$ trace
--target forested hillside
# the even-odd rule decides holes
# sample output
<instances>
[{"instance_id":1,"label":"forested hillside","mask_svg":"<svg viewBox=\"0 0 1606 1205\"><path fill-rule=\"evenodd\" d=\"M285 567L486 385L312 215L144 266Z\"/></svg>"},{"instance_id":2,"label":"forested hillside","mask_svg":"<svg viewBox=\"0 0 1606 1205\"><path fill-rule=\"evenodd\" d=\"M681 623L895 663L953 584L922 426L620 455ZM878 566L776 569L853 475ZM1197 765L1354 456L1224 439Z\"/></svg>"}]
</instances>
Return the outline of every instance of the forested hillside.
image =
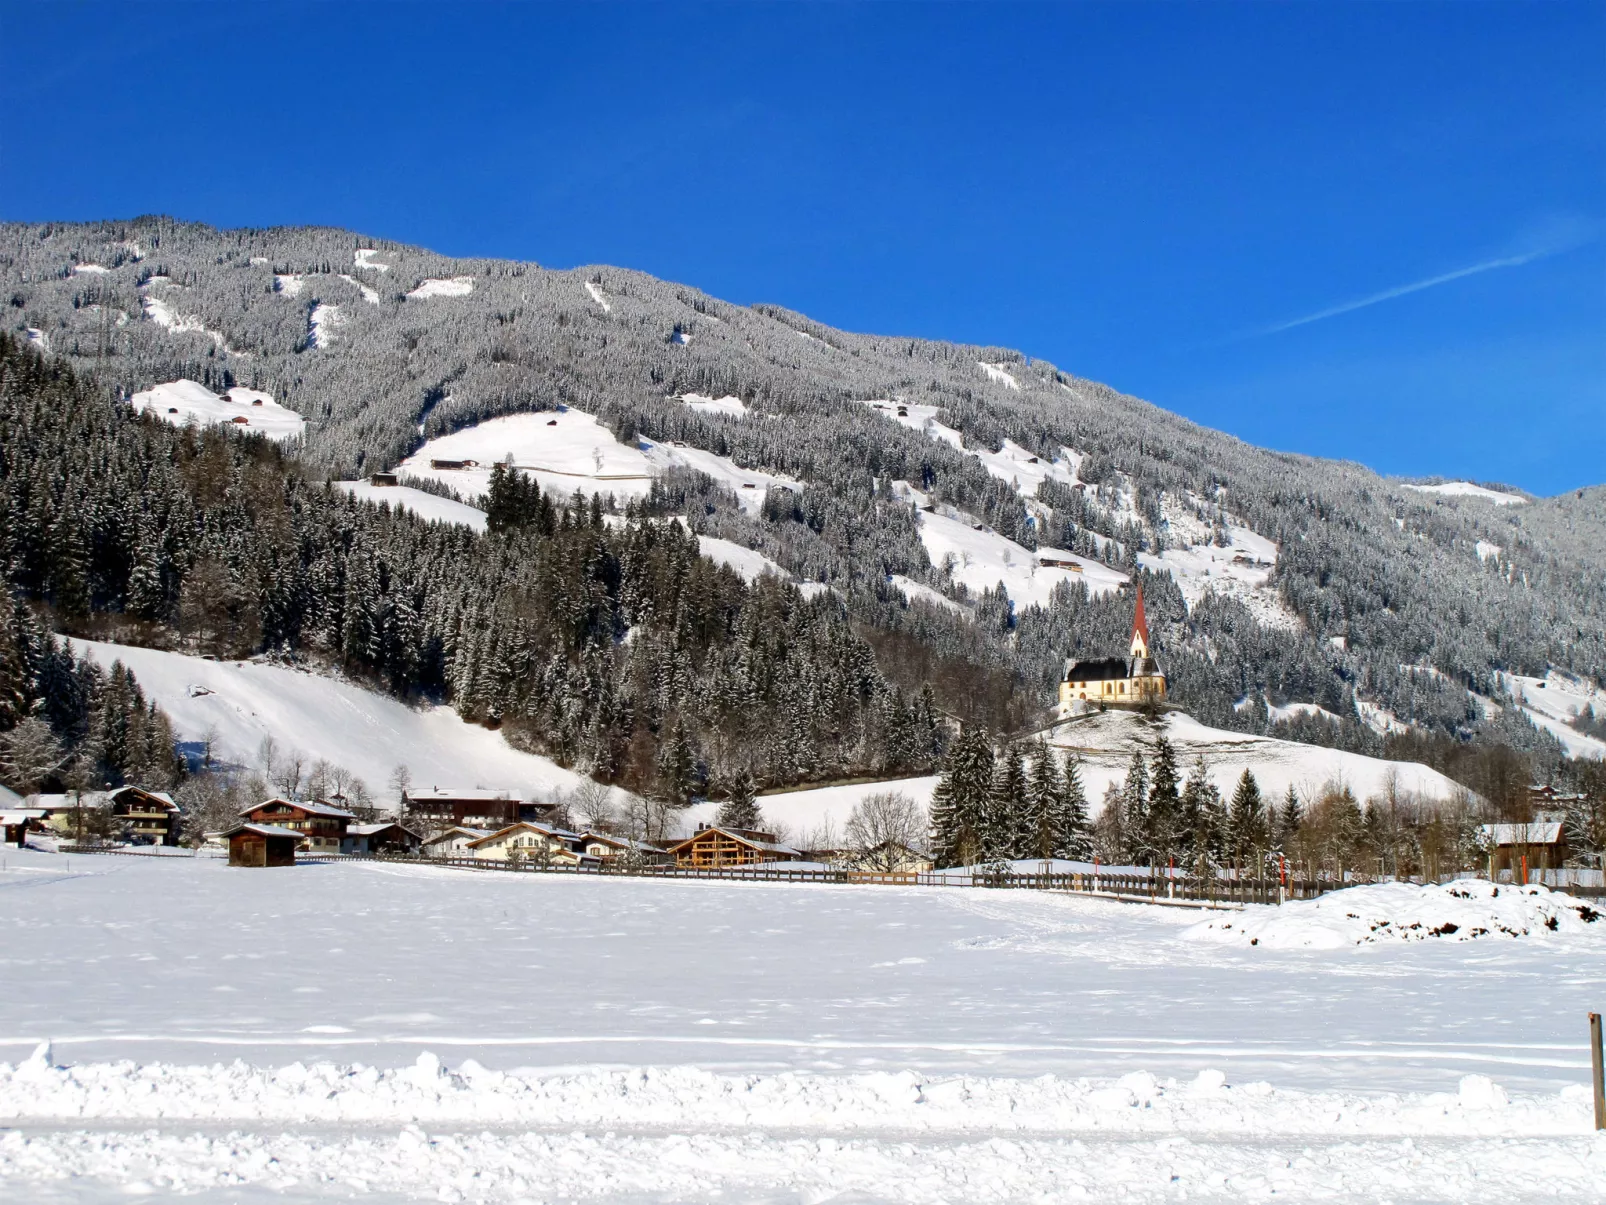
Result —
<instances>
[{"instance_id":1,"label":"forested hillside","mask_svg":"<svg viewBox=\"0 0 1606 1205\"><path fill-rule=\"evenodd\" d=\"M460 260L328 228L228 231L148 217L114 224L0 226L0 262L9 294L9 327L121 396L176 378L262 390L310 420L305 440L287 445L294 496L332 525L379 523L310 483L389 468L429 438L496 415L569 405L596 415L621 440L679 441L803 483L752 512L708 479L680 473L656 487L656 511L685 514L693 530L757 548L802 580L829 583L876 670L912 698L929 682L939 706L1000 729L1017 727L1049 701L1065 655L1121 648L1130 600L1062 586L1040 607L962 586L921 540L921 505L951 508L1030 555L1041 544L1100 559L1140 579L1174 698L1204 721L1379 752L1389 740L1461 742L1478 733L1553 762L1561 747L1503 700L1499 670L1541 676L1553 667L1600 681L1606 669L1606 489L1498 506L1478 495L1420 492L1351 464L1264 451L1008 349L842 333L776 306L741 307L621 268L549 271L530 263ZM522 574L458 534L387 519L420 559L399 631L360 655L399 685L445 687L448 659L425 638L399 662L393 648L412 644L411 614L450 615L429 639L457 638L473 605L438 601L477 577L493 599L496 574ZM1250 530L1277 547L1265 591L1269 603L1173 578L1169 554L1228 538ZM232 640L337 642L321 600L286 610L274 581L243 620L219 621ZM1010 448L1074 468L1074 477L1018 486L977 456ZM457 682L470 713L528 706L484 689L477 673ZM931 409L939 425L922 430L862 403L879 399ZM962 604L958 609L907 601L888 575L927 586ZM560 674L544 633L515 676ZM560 543L617 540L588 522L540 536ZM788 600L769 604L838 633L824 606ZM745 416L692 408L680 397L740 398ZM590 635L567 647L562 675L591 674L581 653ZM510 627L501 613L468 620L503 639ZM247 481L266 449L254 447L232 471ZM182 615L184 589L168 579L162 597ZM638 532L633 538L667 548L677 537ZM199 459L225 454L190 436ZM140 609L112 591L104 605ZM648 708L649 727L674 707ZM853 761L834 747L824 762Z\"/></svg>"},{"instance_id":2,"label":"forested hillside","mask_svg":"<svg viewBox=\"0 0 1606 1205\"><path fill-rule=\"evenodd\" d=\"M513 744L678 803L747 778L774 784L856 773L896 774L928 768L938 751L935 713L928 693L903 694L879 673L869 646L852 632L840 602L828 593L811 601L772 577L752 585L705 558L685 528L634 514L623 524L607 524L599 508L562 509L527 486L498 509L497 532L485 536L363 503L306 476L269 440L212 430L178 429L120 406L62 366L0 334L0 557L9 567L8 591L42 603L65 629L235 658L262 652L332 665L398 693L449 698L466 718L500 725ZM70 709L73 690L49 689L46 710Z\"/></svg>"}]
</instances>

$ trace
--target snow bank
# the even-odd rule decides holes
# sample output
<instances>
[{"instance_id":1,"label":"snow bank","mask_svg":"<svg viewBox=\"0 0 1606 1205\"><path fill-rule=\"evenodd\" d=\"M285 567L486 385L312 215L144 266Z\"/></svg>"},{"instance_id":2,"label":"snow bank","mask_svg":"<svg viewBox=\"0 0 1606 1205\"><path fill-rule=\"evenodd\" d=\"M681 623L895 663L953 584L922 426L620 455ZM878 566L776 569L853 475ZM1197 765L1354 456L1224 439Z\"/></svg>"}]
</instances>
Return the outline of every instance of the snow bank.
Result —
<instances>
[{"instance_id":1,"label":"snow bank","mask_svg":"<svg viewBox=\"0 0 1606 1205\"><path fill-rule=\"evenodd\" d=\"M437 297L459 297L471 294L475 284L473 276L459 276L450 278L427 278L406 294L406 298L415 300ZM378 266L370 263L358 266Z\"/></svg>"},{"instance_id":2,"label":"snow bank","mask_svg":"<svg viewBox=\"0 0 1606 1205\"><path fill-rule=\"evenodd\" d=\"M48 1044L41 1044L27 1060L0 1066L0 1117L9 1122L58 1119L230 1123L400 1123L537 1127L804 1128L832 1134L859 1131L1062 1133L1085 1132L1391 1137L1453 1135L1545 1136L1590 1133L1587 1093L1580 1088L1513 1099L1484 1076L1464 1076L1457 1092L1382 1094L1280 1091L1261 1081L1233 1087L1219 1070L1206 1069L1190 1080L1160 1079L1143 1070L1104 1080L1046 1075L1031 1079L966 1075L928 1077L915 1073L728 1075L692 1067L592 1068L549 1074L493 1072L468 1059L453 1072L427 1050L410 1066L395 1070L325 1061L266 1069L241 1063L190 1066L126 1061L57 1067Z\"/></svg>"},{"instance_id":3,"label":"snow bank","mask_svg":"<svg viewBox=\"0 0 1606 1205\"><path fill-rule=\"evenodd\" d=\"M1424 485L1403 483L1402 488L1422 493L1453 497L1477 499L1500 506L1526 504L1527 499L1519 495L1493 490L1463 481L1455 481L1432 485Z\"/></svg>"},{"instance_id":4,"label":"snow bank","mask_svg":"<svg viewBox=\"0 0 1606 1205\"><path fill-rule=\"evenodd\" d=\"M306 421L298 414L276 403L269 393L234 387L221 397L197 382L185 379L161 384L134 394L131 403L136 413L150 412L179 427L193 421L201 425L228 424L241 430L279 440L301 436Z\"/></svg>"},{"instance_id":5,"label":"snow bank","mask_svg":"<svg viewBox=\"0 0 1606 1205\"><path fill-rule=\"evenodd\" d=\"M1519 887L1468 879L1445 884L1418 886L1406 883L1389 883L1349 888L1306 901L1296 901L1277 907L1256 907L1231 917L1212 919L1185 930L1182 936L1190 940L1281 949L1333 949L1353 945L1440 940L1461 942L1491 937L1537 937L1558 934L1598 933L1606 941L1606 925L1596 925L1602 914L1585 901L1535 885Z\"/></svg>"},{"instance_id":6,"label":"snow bank","mask_svg":"<svg viewBox=\"0 0 1606 1205\"><path fill-rule=\"evenodd\" d=\"M415 784L506 788L521 794L571 791L585 780L545 758L513 750L498 733L464 722L450 707L410 708L401 702L342 681L272 665L213 661L175 653L75 639L73 649L106 667L118 659L134 672L146 696L169 713L181 740L196 741L211 727L217 730L214 758L254 765L262 738L271 736L283 750L304 752L309 760L325 758L362 778L372 790L381 790L396 764L407 764Z\"/></svg>"}]
</instances>

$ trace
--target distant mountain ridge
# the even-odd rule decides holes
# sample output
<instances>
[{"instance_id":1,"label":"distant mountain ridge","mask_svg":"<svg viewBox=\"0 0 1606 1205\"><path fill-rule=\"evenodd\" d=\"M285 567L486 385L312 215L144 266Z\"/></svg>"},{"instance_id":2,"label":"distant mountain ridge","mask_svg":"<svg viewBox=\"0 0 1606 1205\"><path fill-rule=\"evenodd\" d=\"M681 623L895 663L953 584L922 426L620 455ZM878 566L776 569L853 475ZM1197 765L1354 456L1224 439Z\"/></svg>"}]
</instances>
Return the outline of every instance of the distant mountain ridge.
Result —
<instances>
[{"instance_id":1,"label":"distant mountain ridge","mask_svg":"<svg viewBox=\"0 0 1606 1205\"><path fill-rule=\"evenodd\" d=\"M661 504L685 511L697 532L753 547L802 580L836 588L893 678L912 682L945 656L991 665L1030 699L1049 699L1065 655L1119 650L1130 615L1125 599L1065 586L1034 607L944 567L920 505L972 521L1028 558L1041 543L1142 576L1158 649L1177 699L1204 723L1242 730L1268 729L1377 753L1393 725L1460 737L1482 731L1550 758L1561 750L1511 706L1499 672L1543 677L1549 668L1606 680L1606 486L1502 506L1473 492L1413 489L1357 465L1260 449L1013 350L840 332L778 306L734 306L695 290L615 267L554 271L511 261L452 259L391 242L324 228L223 231L157 217L124 222L0 226L0 263L10 300L8 327L127 395L170 380L261 390L309 421L300 457L308 472L342 478L392 467L430 438L500 415L568 405L592 414L620 440L676 441L803 484L753 513L716 482L679 470L660 482ZM1205 550L1239 548L1240 532L1276 546L1263 589ZM1063 470L1017 488L1006 463L1011 449ZM933 416L924 427L862 404L879 399ZM1341 722L1306 714L1279 720L1273 710L1291 702L1315 703ZM688 395L739 399L746 413L682 404ZM958 600L963 613L925 601L893 578Z\"/></svg>"}]
</instances>

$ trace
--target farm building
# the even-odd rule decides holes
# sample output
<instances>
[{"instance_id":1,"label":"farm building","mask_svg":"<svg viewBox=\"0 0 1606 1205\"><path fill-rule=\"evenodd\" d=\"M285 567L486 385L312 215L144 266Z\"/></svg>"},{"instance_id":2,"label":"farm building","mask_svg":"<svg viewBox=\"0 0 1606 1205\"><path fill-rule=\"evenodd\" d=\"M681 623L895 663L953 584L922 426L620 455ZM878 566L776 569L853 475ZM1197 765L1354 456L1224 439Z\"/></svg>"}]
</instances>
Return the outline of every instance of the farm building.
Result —
<instances>
[{"instance_id":1,"label":"farm building","mask_svg":"<svg viewBox=\"0 0 1606 1205\"><path fill-rule=\"evenodd\" d=\"M20 848L25 846L28 832L43 831L46 812L35 807L0 811L0 838L7 844L14 844Z\"/></svg>"},{"instance_id":2,"label":"farm building","mask_svg":"<svg viewBox=\"0 0 1606 1205\"><path fill-rule=\"evenodd\" d=\"M347 829L355 816L350 812L319 801L295 801L275 798L243 810L240 814L243 821L253 824L274 826L300 833L308 852L344 852L347 845Z\"/></svg>"},{"instance_id":3,"label":"farm building","mask_svg":"<svg viewBox=\"0 0 1606 1205\"><path fill-rule=\"evenodd\" d=\"M1520 876L1525 867L1529 873L1563 867L1568 856L1568 848L1564 826L1559 821L1522 824L1492 824L1480 826L1479 835L1488 855L1490 877L1495 880L1503 870Z\"/></svg>"},{"instance_id":4,"label":"farm building","mask_svg":"<svg viewBox=\"0 0 1606 1205\"><path fill-rule=\"evenodd\" d=\"M577 834L534 822L519 822L466 844L464 852L477 859L520 861L534 861L553 864L577 864L585 857L575 847L579 839Z\"/></svg>"},{"instance_id":5,"label":"farm building","mask_svg":"<svg viewBox=\"0 0 1606 1205\"><path fill-rule=\"evenodd\" d=\"M803 856L800 851L778 843L774 835L753 830L731 829L709 826L701 829L691 837L671 847L667 852L680 868L713 868L801 860Z\"/></svg>"},{"instance_id":6,"label":"farm building","mask_svg":"<svg viewBox=\"0 0 1606 1205\"><path fill-rule=\"evenodd\" d=\"M109 793L106 797L109 805L112 831L131 844L178 845L181 823L180 809L170 795L160 792L148 791L136 786L125 786Z\"/></svg>"},{"instance_id":7,"label":"farm building","mask_svg":"<svg viewBox=\"0 0 1606 1205\"><path fill-rule=\"evenodd\" d=\"M347 839L346 848L349 853L415 853L419 851L421 843L420 837L411 830L395 822L378 823L347 826L346 835Z\"/></svg>"},{"instance_id":8,"label":"farm building","mask_svg":"<svg viewBox=\"0 0 1606 1205\"><path fill-rule=\"evenodd\" d=\"M303 839L304 834L298 831L271 825L243 823L221 834L227 843L229 851L228 863L232 866L253 867L294 866L297 847Z\"/></svg>"},{"instance_id":9,"label":"farm building","mask_svg":"<svg viewBox=\"0 0 1606 1205\"><path fill-rule=\"evenodd\" d=\"M476 788L433 787L410 789L403 797L404 814L414 827L424 831L452 825L481 828L492 831L523 821L538 821L554 809L555 805L523 800L507 791Z\"/></svg>"}]
</instances>

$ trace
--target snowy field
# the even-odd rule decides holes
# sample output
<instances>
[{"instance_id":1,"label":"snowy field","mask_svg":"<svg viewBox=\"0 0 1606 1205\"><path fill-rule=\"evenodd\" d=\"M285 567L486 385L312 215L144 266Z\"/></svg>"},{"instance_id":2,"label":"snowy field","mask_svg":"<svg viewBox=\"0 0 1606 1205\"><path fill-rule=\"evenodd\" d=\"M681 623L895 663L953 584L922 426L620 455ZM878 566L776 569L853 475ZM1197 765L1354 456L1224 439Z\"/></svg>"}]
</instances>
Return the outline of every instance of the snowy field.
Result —
<instances>
[{"instance_id":1,"label":"snowy field","mask_svg":"<svg viewBox=\"0 0 1606 1205\"><path fill-rule=\"evenodd\" d=\"M0 1200L97 1203L142 1195L216 1202L361 1200L861 1202L1166 1201L1595 1201L1606 1178L1606 1138L1590 1135L1584 1017L1606 989L1602 939L1593 928L1474 943L1406 942L1321 951L1245 947L1188 939L1195 913L1032 892L584 879L344 862L265 871L231 869L214 859L71 856L5 851L0 910L11 937L0 956Z\"/></svg>"},{"instance_id":2,"label":"snowy field","mask_svg":"<svg viewBox=\"0 0 1606 1205\"><path fill-rule=\"evenodd\" d=\"M1527 498L1517 494L1494 490L1463 481L1454 481L1434 485L1402 484L1402 488L1425 494L1434 494L1447 497L1473 499L1488 502L1498 506L1527 504Z\"/></svg>"},{"instance_id":3,"label":"snowy field","mask_svg":"<svg viewBox=\"0 0 1606 1205\"><path fill-rule=\"evenodd\" d=\"M278 440L301 436L306 421L298 414L276 403L270 394L235 386L220 396L199 383L187 379L160 384L132 395L131 404L136 413L151 413L176 426L226 424L235 425L246 431Z\"/></svg>"},{"instance_id":4,"label":"snowy field","mask_svg":"<svg viewBox=\"0 0 1606 1205\"><path fill-rule=\"evenodd\" d=\"M1606 759L1606 742L1572 728L1570 722L1587 712L1606 719L1606 691L1583 678L1553 670L1544 678L1505 673L1497 674L1497 680L1509 696L1537 726L1557 737L1571 758Z\"/></svg>"},{"instance_id":5,"label":"snowy field","mask_svg":"<svg viewBox=\"0 0 1606 1205\"><path fill-rule=\"evenodd\" d=\"M366 481L344 481L335 483L336 487L361 500L387 504L394 510L406 510L426 520L460 524L471 528L477 532L485 532L487 524L485 512L473 506L421 490L404 486L375 486Z\"/></svg>"}]
</instances>

